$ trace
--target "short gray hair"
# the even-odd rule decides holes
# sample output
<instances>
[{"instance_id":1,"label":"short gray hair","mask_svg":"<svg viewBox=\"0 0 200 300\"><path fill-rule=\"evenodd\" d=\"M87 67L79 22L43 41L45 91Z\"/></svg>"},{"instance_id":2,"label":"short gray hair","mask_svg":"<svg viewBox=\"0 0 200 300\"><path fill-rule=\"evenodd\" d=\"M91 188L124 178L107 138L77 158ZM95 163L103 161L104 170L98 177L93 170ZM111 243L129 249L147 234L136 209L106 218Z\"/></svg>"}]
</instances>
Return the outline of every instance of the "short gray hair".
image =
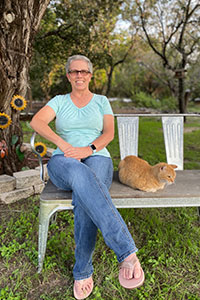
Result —
<instances>
[{"instance_id":1,"label":"short gray hair","mask_svg":"<svg viewBox=\"0 0 200 300\"><path fill-rule=\"evenodd\" d=\"M69 57L66 64L66 73L69 73L70 65L72 61L78 60L82 60L87 62L88 63L88 67L91 74L93 73L93 67L92 63L89 58L85 57L87 56L79 55L74 55L70 57Z\"/></svg>"}]
</instances>

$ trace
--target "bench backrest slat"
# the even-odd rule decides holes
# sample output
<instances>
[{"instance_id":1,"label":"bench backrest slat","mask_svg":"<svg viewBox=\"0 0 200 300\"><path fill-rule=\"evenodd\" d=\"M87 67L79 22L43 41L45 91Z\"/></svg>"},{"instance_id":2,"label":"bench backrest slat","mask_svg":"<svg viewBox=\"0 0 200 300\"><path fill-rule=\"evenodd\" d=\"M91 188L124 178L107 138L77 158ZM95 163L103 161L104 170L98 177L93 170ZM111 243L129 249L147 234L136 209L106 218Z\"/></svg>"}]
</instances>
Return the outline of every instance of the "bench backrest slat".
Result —
<instances>
[{"instance_id":1,"label":"bench backrest slat","mask_svg":"<svg viewBox=\"0 0 200 300\"><path fill-rule=\"evenodd\" d=\"M166 156L167 158L167 163L171 164L175 164L178 166L178 170L183 170L183 135L184 121L183 116L174 116L172 117L162 116L162 122L165 145ZM121 160L128 155L133 155L138 156L138 147L139 125L139 116L124 117L118 116L117 119L119 140L120 154Z\"/></svg>"},{"instance_id":2,"label":"bench backrest slat","mask_svg":"<svg viewBox=\"0 0 200 300\"><path fill-rule=\"evenodd\" d=\"M139 121L139 117L117 117L118 131L119 140L120 154L121 159L129 155L133 155L138 156L138 141Z\"/></svg>"},{"instance_id":3,"label":"bench backrest slat","mask_svg":"<svg viewBox=\"0 0 200 300\"><path fill-rule=\"evenodd\" d=\"M183 170L183 132L184 122L183 117L162 117L163 132L164 136L165 144L166 155L167 159L167 163L171 164L175 164L178 166L177 170Z\"/></svg>"}]
</instances>

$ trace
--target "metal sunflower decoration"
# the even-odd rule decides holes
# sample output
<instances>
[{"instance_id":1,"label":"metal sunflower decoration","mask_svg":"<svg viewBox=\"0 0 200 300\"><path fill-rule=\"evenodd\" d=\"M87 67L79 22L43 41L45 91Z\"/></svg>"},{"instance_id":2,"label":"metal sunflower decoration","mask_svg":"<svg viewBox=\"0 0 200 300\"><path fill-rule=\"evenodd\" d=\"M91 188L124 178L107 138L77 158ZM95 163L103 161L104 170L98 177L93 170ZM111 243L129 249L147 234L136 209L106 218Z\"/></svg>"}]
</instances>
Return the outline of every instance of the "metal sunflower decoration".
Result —
<instances>
[{"instance_id":1,"label":"metal sunflower decoration","mask_svg":"<svg viewBox=\"0 0 200 300\"><path fill-rule=\"evenodd\" d=\"M4 113L0 113L0 128L3 129L7 128L11 123L12 122L10 116Z\"/></svg>"},{"instance_id":2,"label":"metal sunflower decoration","mask_svg":"<svg viewBox=\"0 0 200 300\"><path fill-rule=\"evenodd\" d=\"M17 95L13 96L13 97L10 104L11 104L11 105L14 109L19 111L24 110L24 109L27 105L27 101L24 99L25 98L19 95Z\"/></svg>"},{"instance_id":3,"label":"metal sunflower decoration","mask_svg":"<svg viewBox=\"0 0 200 300\"><path fill-rule=\"evenodd\" d=\"M47 152L47 148L45 144L41 142L37 142L36 144L35 142L35 149L40 155L42 158Z\"/></svg>"}]
</instances>

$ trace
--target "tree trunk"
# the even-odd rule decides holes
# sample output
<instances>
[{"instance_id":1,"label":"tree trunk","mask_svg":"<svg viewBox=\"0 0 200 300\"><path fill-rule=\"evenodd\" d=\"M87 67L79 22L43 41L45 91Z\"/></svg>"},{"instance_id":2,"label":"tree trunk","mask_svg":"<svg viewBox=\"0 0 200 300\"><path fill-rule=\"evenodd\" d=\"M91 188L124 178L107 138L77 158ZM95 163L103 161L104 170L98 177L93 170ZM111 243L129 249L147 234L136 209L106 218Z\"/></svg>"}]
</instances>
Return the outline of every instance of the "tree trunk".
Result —
<instances>
[{"instance_id":1,"label":"tree trunk","mask_svg":"<svg viewBox=\"0 0 200 300\"><path fill-rule=\"evenodd\" d=\"M183 78L179 78L178 81L178 96L179 108L179 112L181 113L185 113L185 108L184 93L184 80Z\"/></svg>"},{"instance_id":2,"label":"tree trunk","mask_svg":"<svg viewBox=\"0 0 200 300\"><path fill-rule=\"evenodd\" d=\"M50 0L28 0L24 1L10 0L1 0L0 5L0 113L3 113L10 117L12 121L11 125L6 128L0 128L0 143L3 139L8 147L8 155L0 158L0 173L3 173L12 175L13 172L19 171L20 165L19 154L19 150L23 140L22 130L20 124L20 111L13 109L10 104L13 96L18 95L25 97L28 85L28 71L31 58L33 41L43 15Z\"/></svg>"},{"instance_id":3,"label":"tree trunk","mask_svg":"<svg viewBox=\"0 0 200 300\"><path fill-rule=\"evenodd\" d=\"M109 94L111 89L112 76L113 74L114 68L115 67L111 66L110 70L107 76L108 76L108 81L107 85L106 94L104 94L108 97Z\"/></svg>"}]
</instances>

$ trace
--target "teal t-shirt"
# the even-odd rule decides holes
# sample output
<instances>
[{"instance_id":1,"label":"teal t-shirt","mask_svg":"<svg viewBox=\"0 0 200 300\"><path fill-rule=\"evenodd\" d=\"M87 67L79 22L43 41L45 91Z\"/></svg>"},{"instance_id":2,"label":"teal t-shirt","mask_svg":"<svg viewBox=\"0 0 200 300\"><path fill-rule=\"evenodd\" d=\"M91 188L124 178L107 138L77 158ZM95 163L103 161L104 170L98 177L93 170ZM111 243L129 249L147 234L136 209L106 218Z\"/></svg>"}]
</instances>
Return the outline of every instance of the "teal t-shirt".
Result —
<instances>
[{"instance_id":1,"label":"teal t-shirt","mask_svg":"<svg viewBox=\"0 0 200 300\"><path fill-rule=\"evenodd\" d=\"M85 107L79 108L75 105L71 99L70 94L64 95L59 95L51 99L46 105L50 106L54 111L56 115L56 122L55 120L56 130L57 134L70 144L75 147L83 147L87 146L91 143L97 138L101 135L103 128L103 117L105 114L109 114L113 115L112 109L108 100L106 96L94 94L92 99ZM98 155L102 155L108 157L110 157L109 151L105 148L93 154ZM64 154L58 147L53 153L53 155L58 154Z\"/></svg>"}]
</instances>

